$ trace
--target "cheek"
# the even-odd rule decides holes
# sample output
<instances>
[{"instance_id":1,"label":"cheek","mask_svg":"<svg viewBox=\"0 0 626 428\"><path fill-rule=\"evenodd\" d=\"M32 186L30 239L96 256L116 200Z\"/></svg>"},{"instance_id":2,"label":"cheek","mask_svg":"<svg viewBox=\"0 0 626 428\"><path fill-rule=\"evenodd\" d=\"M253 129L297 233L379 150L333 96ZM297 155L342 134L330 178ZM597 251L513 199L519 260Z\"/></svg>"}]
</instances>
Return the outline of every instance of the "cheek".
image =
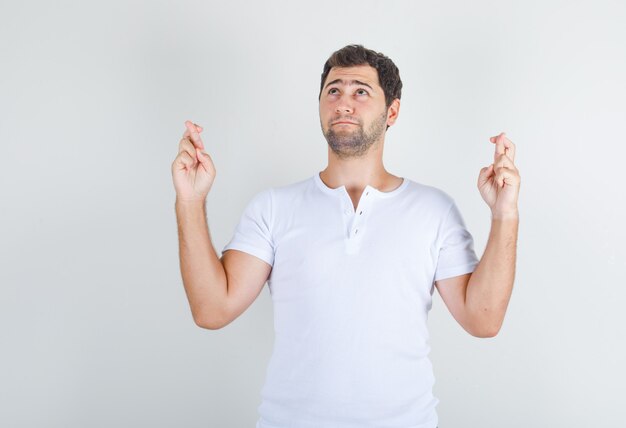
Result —
<instances>
[{"instance_id":1,"label":"cheek","mask_svg":"<svg viewBox=\"0 0 626 428\"><path fill-rule=\"evenodd\" d=\"M332 115L332 110L330 106L328 105L321 105L319 109L319 115L321 120L325 123Z\"/></svg>"}]
</instances>

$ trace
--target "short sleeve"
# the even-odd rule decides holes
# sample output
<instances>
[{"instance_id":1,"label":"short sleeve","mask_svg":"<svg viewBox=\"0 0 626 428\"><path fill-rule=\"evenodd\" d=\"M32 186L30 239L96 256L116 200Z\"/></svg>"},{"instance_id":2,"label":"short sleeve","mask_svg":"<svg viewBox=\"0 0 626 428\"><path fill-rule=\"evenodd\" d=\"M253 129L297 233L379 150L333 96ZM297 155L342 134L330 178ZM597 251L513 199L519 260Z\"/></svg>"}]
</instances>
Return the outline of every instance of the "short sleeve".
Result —
<instances>
[{"instance_id":1,"label":"short sleeve","mask_svg":"<svg viewBox=\"0 0 626 428\"><path fill-rule=\"evenodd\" d=\"M245 208L235 229L234 234L230 241L222 250L222 254L229 249L234 249L248 253L259 258L273 266L274 258L274 246L272 238L272 193L270 188L257 194L253 197Z\"/></svg>"},{"instance_id":2,"label":"short sleeve","mask_svg":"<svg viewBox=\"0 0 626 428\"><path fill-rule=\"evenodd\" d=\"M440 229L439 250L437 264L434 279L435 281L468 273L473 272L478 263L478 259L474 251L473 238L467 229L463 220L460 212L453 201Z\"/></svg>"}]
</instances>

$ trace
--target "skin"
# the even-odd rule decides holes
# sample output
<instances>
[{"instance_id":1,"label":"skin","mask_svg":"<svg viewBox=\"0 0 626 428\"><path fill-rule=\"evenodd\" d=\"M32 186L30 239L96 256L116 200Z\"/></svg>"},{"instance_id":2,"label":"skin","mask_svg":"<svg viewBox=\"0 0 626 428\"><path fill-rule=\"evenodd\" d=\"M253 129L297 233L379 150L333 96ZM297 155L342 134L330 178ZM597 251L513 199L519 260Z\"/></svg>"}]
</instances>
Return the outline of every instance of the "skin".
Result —
<instances>
[{"instance_id":1,"label":"skin","mask_svg":"<svg viewBox=\"0 0 626 428\"><path fill-rule=\"evenodd\" d=\"M384 91L380 87L376 70L368 65L347 68L332 68L327 77L320 97L319 112L322 131L327 139L329 132L333 132L347 141L356 135L376 129L381 117L384 127L393 125L398 117L400 106L400 99L394 100L390 106L386 108ZM364 189L368 184L382 191L390 191L401 185L402 179L386 171L383 164L384 132L381 132L370 145L366 153L354 155L355 150L348 146L338 153L328 144L328 166L319 174L322 180L329 188L336 188L345 185L355 208ZM358 125L339 123L343 121L358 122Z\"/></svg>"},{"instance_id":2,"label":"skin","mask_svg":"<svg viewBox=\"0 0 626 428\"><path fill-rule=\"evenodd\" d=\"M218 329L230 323L248 308L260 293L271 271L271 266L260 259L241 251L229 250L219 260L210 241L204 206L205 199L217 174L211 158L206 152L200 134L202 127L186 120L186 130L179 144L179 153L171 167L177 196L176 203L182 271L185 288L196 323L203 328ZM330 188L345 186L356 208L361 195L368 184L384 192L392 191L402 184L402 179L386 171L382 161L385 133L383 129L396 123L400 108L400 99L395 99L388 107L375 68L365 65L346 68L333 68L327 77L320 97L319 112L322 131L328 142L328 166L319 174L322 181ZM494 337L500 330L513 288L519 215L517 207L520 183L520 175L514 163L516 147L503 132L489 140L495 147L494 162L480 170L477 185L481 196L491 210L491 229L485 250L476 269L472 273L436 281L435 286L452 315L467 332L476 337Z\"/></svg>"},{"instance_id":3,"label":"skin","mask_svg":"<svg viewBox=\"0 0 626 428\"><path fill-rule=\"evenodd\" d=\"M502 325L512 292L515 274L516 251L519 221L518 198L521 179L518 171L514 164L516 146L506 137L504 132L489 139L495 146L494 163L481 169L477 185L483 199L491 209L491 227L487 245L478 265L472 273L442 280L436 282L437 289L449 310L462 327L471 334L478 337L493 337L498 333Z\"/></svg>"}]
</instances>

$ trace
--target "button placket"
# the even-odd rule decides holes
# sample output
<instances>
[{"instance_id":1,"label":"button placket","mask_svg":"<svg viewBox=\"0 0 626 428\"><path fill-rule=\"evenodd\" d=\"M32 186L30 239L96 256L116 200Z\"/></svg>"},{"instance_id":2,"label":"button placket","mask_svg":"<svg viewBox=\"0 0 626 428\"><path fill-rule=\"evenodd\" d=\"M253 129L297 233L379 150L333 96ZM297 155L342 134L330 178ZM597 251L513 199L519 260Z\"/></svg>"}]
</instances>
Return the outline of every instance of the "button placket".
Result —
<instances>
[{"instance_id":1,"label":"button placket","mask_svg":"<svg viewBox=\"0 0 626 428\"><path fill-rule=\"evenodd\" d=\"M355 239L359 240L363 236L365 220L365 216L368 211L369 213L369 207L373 198L372 197L372 190L368 185L364 191L362 195L358 205L354 216L352 220L352 224L350 228L349 239Z\"/></svg>"},{"instance_id":2,"label":"button placket","mask_svg":"<svg viewBox=\"0 0 626 428\"><path fill-rule=\"evenodd\" d=\"M343 215L342 215L344 226L344 233L349 239L351 225L353 221L353 216L354 212L352 202L347 192L344 188L343 197L343 202L341 208Z\"/></svg>"}]
</instances>

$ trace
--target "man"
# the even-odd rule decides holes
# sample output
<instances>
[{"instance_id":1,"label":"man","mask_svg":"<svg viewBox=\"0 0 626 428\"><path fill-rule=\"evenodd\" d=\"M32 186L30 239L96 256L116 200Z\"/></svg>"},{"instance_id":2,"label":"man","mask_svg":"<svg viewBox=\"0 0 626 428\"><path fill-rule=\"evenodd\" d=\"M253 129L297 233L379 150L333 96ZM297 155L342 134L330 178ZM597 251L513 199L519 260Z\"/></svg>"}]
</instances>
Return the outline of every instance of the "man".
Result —
<instances>
[{"instance_id":1,"label":"man","mask_svg":"<svg viewBox=\"0 0 626 428\"><path fill-rule=\"evenodd\" d=\"M194 320L201 328L218 329L230 323L251 305L267 280L274 305L275 344L262 394L257 428L387 427L428 428L437 427L436 399L432 394L433 374L428 355L427 315L435 285L449 310L462 327L475 337L493 337L501 327L513 286L518 222L519 173L514 165L515 146L503 133L490 139L495 148L494 163L480 171L477 184L482 197L491 209L491 231L485 251L479 263L473 248L473 241L452 198L442 191L386 172L382 160L385 132L398 118L402 85L397 68L387 56L353 44L333 53L324 66L319 97L320 123L328 145L328 166L320 173L296 183L259 192L248 204L232 237L219 260L210 240L204 209L205 199L215 178L215 169L199 135L203 128L189 122L179 146L179 154L172 166L179 228L181 273Z\"/></svg>"}]
</instances>

